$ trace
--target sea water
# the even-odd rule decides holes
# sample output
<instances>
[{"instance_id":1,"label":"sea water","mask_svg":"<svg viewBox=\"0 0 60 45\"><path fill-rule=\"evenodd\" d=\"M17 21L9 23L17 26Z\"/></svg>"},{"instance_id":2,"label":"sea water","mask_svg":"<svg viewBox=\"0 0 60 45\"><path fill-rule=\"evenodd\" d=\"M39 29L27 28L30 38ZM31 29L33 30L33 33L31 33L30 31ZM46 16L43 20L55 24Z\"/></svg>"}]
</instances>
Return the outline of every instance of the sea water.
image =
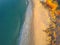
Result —
<instances>
[{"instance_id":1,"label":"sea water","mask_svg":"<svg viewBox=\"0 0 60 45\"><path fill-rule=\"evenodd\" d=\"M26 1L28 0L0 0L0 45L17 45L18 41L19 33L20 32L24 21L26 8L27 8Z\"/></svg>"}]
</instances>

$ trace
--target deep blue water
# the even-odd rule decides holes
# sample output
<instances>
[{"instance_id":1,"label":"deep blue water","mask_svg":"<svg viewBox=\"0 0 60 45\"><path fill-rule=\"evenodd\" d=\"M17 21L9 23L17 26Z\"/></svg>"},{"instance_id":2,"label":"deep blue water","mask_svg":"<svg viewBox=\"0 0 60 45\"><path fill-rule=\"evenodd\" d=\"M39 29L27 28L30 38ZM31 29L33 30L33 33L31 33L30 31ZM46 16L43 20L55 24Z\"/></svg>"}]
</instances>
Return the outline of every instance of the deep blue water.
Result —
<instances>
[{"instance_id":1,"label":"deep blue water","mask_svg":"<svg viewBox=\"0 0 60 45\"><path fill-rule=\"evenodd\" d=\"M21 31L22 25L24 21L25 16L25 12L28 5L26 5L26 1L28 0L0 0L0 45L17 45L18 41L19 40L17 40L19 36L19 32Z\"/></svg>"}]
</instances>

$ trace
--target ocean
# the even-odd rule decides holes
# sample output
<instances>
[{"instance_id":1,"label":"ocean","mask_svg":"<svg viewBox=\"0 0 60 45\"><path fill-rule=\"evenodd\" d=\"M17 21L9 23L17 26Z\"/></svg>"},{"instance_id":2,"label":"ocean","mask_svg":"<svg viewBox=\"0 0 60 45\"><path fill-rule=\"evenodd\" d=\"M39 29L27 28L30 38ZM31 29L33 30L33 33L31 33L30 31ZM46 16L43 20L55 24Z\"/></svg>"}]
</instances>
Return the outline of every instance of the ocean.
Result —
<instances>
[{"instance_id":1,"label":"ocean","mask_svg":"<svg viewBox=\"0 0 60 45\"><path fill-rule=\"evenodd\" d=\"M28 0L0 0L0 45L19 45L17 44L18 42L18 38L23 24L25 17L25 12L28 5L26 5L26 1Z\"/></svg>"}]
</instances>

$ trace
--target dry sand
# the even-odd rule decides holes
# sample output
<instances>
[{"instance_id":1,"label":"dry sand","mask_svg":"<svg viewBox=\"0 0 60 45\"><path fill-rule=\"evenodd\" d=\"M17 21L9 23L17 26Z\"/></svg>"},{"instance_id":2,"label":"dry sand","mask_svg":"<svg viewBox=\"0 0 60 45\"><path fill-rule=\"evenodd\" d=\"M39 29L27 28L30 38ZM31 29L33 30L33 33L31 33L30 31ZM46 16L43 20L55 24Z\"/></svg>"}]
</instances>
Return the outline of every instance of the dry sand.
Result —
<instances>
[{"instance_id":1,"label":"dry sand","mask_svg":"<svg viewBox=\"0 0 60 45\"><path fill-rule=\"evenodd\" d=\"M49 25L50 20L49 17L49 11L45 8L44 7L40 2L40 0L33 0L33 24L34 36L33 35L34 39L34 45L47 45L48 44L47 37L48 37L47 34L42 30L45 30Z\"/></svg>"}]
</instances>

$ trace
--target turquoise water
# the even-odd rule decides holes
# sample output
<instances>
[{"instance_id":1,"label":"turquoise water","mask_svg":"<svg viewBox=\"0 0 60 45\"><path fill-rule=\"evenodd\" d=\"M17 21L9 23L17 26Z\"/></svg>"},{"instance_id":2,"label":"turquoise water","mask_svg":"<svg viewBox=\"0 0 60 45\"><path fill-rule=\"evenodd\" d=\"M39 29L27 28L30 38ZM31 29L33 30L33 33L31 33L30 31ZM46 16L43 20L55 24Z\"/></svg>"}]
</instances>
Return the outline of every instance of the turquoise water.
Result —
<instances>
[{"instance_id":1,"label":"turquoise water","mask_svg":"<svg viewBox=\"0 0 60 45\"><path fill-rule=\"evenodd\" d=\"M26 8L27 8L26 1L27 0L0 0L0 45L17 45L18 41L19 40L17 40L19 36L18 37L19 34L20 29L21 30L22 25L24 21Z\"/></svg>"}]
</instances>

